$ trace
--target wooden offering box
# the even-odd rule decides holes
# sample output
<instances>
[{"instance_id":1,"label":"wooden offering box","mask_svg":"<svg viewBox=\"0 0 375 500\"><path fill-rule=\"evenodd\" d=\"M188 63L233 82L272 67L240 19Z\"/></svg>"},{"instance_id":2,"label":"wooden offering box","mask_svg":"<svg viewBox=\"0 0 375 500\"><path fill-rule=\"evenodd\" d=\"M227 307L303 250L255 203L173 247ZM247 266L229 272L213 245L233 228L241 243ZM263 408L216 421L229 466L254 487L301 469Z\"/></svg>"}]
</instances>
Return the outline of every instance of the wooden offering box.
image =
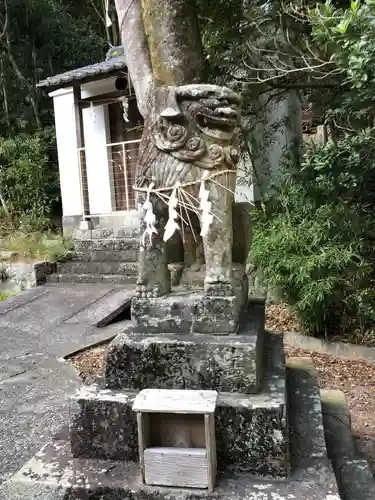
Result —
<instances>
[{"instance_id":1,"label":"wooden offering box","mask_svg":"<svg viewBox=\"0 0 375 500\"><path fill-rule=\"evenodd\" d=\"M217 391L145 389L138 394L133 405L133 409L137 414L139 450L142 480L144 484L153 485L192 488L206 488L212 491L215 485L216 471L216 451L214 415L217 397Z\"/></svg>"}]
</instances>

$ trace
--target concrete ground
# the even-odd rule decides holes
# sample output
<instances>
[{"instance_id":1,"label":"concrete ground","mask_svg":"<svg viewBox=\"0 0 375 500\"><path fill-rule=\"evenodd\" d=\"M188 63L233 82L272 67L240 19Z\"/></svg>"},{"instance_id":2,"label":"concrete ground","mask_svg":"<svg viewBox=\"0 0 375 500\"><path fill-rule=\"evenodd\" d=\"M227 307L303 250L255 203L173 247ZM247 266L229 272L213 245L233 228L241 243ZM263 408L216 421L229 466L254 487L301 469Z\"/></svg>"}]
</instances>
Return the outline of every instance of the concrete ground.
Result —
<instances>
[{"instance_id":1,"label":"concrete ground","mask_svg":"<svg viewBox=\"0 0 375 500\"><path fill-rule=\"evenodd\" d=\"M16 472L63 426L68 422L68 398L75 390L80 383L79 377L71 365L62 359L68 353L117 334L125 326L123 322L100 328L93 326L104 317L119 306L119 302L131 297L133 286L115 285L99 284L80 284L50 285L36 288L0 303L0 484ZM95 312L100 311L101 319Z\"/></svg>"}]
</instances>

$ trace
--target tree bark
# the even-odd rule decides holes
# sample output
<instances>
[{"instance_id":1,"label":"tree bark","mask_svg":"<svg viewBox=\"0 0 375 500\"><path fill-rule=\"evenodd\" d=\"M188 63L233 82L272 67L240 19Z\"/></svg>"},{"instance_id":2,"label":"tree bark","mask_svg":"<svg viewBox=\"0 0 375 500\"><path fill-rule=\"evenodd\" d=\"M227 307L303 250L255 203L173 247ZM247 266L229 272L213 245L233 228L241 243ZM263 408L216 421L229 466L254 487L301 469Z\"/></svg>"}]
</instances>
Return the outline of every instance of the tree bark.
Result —
<instances>
[{"instance_id":1,"label":"tree bark","mask_svg":"<svg viewBox=\"0 0 375 500\"><path fill-rule=\"evenodd\" d=\"M153 73L156 85L179 85L199 82L202 75L203 65L203 59L201 41L194 3L190 0L141 0L142 16L148 43Z\"/></svg>"},{"instance_id":2,"label":"tree bark","mask_svg":"<svg viewBox=\"0 0 375 500\"><path fill-rule=\"evenodd\" d=\"M154 83L150 58L148 46L142 19L140 0L115 0L116 8L118 17L120 37L121 37L128 69L136 95L139 110L145 120L150 106L150 101Z\"/></svg>"},{"instance_id":3,"label":"tree bark","mask_svg":"<svg viewBox=\"0 0 375 500\"><path fill-rule=\"evenodd\" d=\"M195 2L191 0L116 0L116 6L120 31L129 73L135 90L139 109L142 115L146 120L154 86L169 85L178 85L199 82L201 78L204 63L198 23L195 8Z\"/></svg>"}]
</instances>

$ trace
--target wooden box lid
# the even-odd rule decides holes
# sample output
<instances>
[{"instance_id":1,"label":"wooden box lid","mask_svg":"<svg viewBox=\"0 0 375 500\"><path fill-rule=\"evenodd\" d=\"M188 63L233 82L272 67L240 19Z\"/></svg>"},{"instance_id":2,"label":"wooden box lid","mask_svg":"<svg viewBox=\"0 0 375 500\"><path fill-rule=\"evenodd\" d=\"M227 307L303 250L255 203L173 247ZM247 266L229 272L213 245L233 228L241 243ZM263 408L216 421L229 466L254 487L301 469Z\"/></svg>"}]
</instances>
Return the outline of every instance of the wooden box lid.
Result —
<instances>
[{"instance_id":1,"label":"wooden box lid","mask_svg":"<svg viewBox=\"0 0 375 500\"><path fill-rule=\"evenodd\" d=\"M161 389L145 389L140 392L135 399L133 406L133 410L137 412L189 414L205 414L214 413L218 396L217 391L187 390Z\"/></svg>"}]
</instances>

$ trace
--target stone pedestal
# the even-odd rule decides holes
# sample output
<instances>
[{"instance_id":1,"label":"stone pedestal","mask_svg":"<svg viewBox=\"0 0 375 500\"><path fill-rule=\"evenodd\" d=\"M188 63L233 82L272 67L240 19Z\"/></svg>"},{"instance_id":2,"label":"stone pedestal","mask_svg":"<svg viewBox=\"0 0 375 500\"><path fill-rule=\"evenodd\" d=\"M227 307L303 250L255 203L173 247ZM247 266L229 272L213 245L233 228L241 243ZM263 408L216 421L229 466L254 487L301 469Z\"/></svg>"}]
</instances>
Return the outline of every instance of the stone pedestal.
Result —
<instances>
[{"instance_id":1,"label":"stone pedestal","mask_svg":"<svg viewBox=\"0 0 375 500\"><path fill-rule=\"evenodd\" d=\"M168 295L157 298L135 298L132 302L132 314L135 324L130 326L112 342L107 355L105 376L96 387L82 389L72 400L70 422L71 449L74 457L132 461L138 461L137 424L131 407L138 392L145 389L218 390L218 397L215 418L218 472L224 472L229 469L284 477L288 472L288 453L284 359L282 342L267 335L264 330L264 302L252 301L243 306L237 297L208 297L201 290L191 291L179 289Z\"/></svg>"},{"instance_id":2,"label":"stone pedestal","mask_svg":"<svg viewBox=\"0 0 375 500\"><path fill-rule=\"evenodd\" d=\"M136 323L134 331L152 333L199 333L221 335L237 333L243 309L243 292L242 287L238 294L233 296L208 296L199 290L189 290L179 289L161 297L153 298L134 298L132 302L132 317Z\"/></svg>"},{"instance_id":3,"label":"stone pedestal","mask_svg":"<svg viewBox=\"0 0 375 500\"><path fill-rule=\"evenodd\" d=\"M93 469L99 464L101 469L107 464L107 470L120 463L126 476L124 484L131 484L132 497L151 499L156 495L163 500L176 496L176 487L142 486L137 417L132 407L139 392L146 389L217 391L216 405L212 420L216 444L217 480L212 496L208 490L191 489L179 492L182 498L193 490L195 500L218 498L222 490L224 500L229 497L229 490L222 488L226 478L232 477L233 488L240 487L239 477L248 485L250 497L259 500L257 484L269 488L270 495L286 491L299 491L298 481L289 478L290 465L288 408L301 415L300 406L306 416L293 419L300 436L309 443L307 453L311 452L321 460L325 460L323 431L320 423L321 414L317 399L318 391L294 377L287 382L290 400L287 408L286 393L286 373L282 337L264 332L265 301L251 300L242 308L236 297L207 297L200 290L190 291L179 289L166 296L153 299L132 299L133 323L112 341L107 354L105 374L95 385L82 388L71 398L68 441L61 445L62 461L67 460L74 467L87 461ZM309 434L303 431L304 420L311 422L318 436L309 441ZM313 498L302 489L298 494L301 500ZM116 491L109 486L107 491L109 499L116 498ZM306 389L310 390L301 404L297 396ZM94 491L101 494L95 482ZM57 464L55 447L52 454ZM302 441L298 448L304 450ZM327 477L332 478L327 468Z\"/></svg>"},{"instance_id":4,"label":"stone pedestal","mask_svg":"<svg viewBox=\"0 0 375 500\"><path fill-rule=\"evenodd\" d=\"M218 461L218 479L213 492L199 489L162 488L142 485L136 439L136 425L132 404L138 391L110 390L96 386L82 389L71 399L70 439L66 432L61 432L10 479L0 486L0 500L16 499L21 500L80 500L97 499L116 500L128 498L135 500L169 500L178 498L182 500L272 500L280 499L317 500L338 500L345 498L372 498L373 480L365 461L346 460L341 454L338 464L341 495L327 453L317 379L310 359L301 359L289 363L285 372L282 337L266 334L265 338L263 383L259 393L245 396L233 393L220 393L215 417ZM286 422L285 389L288 393L288 426ZM292 457L290 474L288 457ZM354 490L359 493L351 495Z\"/></svg>"},{"instance_id":5,"label":"stone pedestal","mask_svg":"<svg viewBox=\"0 0 375 500\"><path fill-rule=\"evenodd\" d=\"M263 354L262 337L255 335L238 335L222 336L191 334L185 335L168 334L156 336L132 333L125 333L118 336L112 344L107 357L105 380L106 388L115 389L141 390L146 388L167 389L182 389L205 390L211 389L223 392L238 392L244 394L256 393L259 389L261 374L261 358Z\"/></svg>"},{"instance_id":6,"label":"stone pedestal","mask_svg":"<svg viewBox=\"0 0 375 500\"><path fill-rule=\"evenodd\" d=\"M218 472L223 472L229 469L284 477L288 472L288 456L284 358L282 340L271 337L264 332L264 302L249 302L244 310L234 305L233 298L205 297L202 292L181 291L158 299L133 299L132 310L138 325L129 327L112 342L107 355L105 376L96 387L82 389L72 400L70 422L71 447L74 457L132 461L138 459L136 418L131 410L136 393L145 389L186 389L219 391L215 417ZM197 324L212 333L190 333ZM224 334L231 324L236 333Z\"/></svg>"},{"instance_id":7,"label":"stone pedestal","mask_svg":"<svg viewBox=\"0 0 375 500\"><path fill-rule=\"evenodd\" d=\"M111 460L138 461L136 416L132 411L133 402L139 391L146 388L200 389L215 388L219 393L215 416L218 471L233 470L284 477L288 472L288 446L286 408L284 357L282 339L263 334L261 339L252 335L232 336L225 339L202 336L201 340L191 337L165 335L156 337L128 333L118 336L112 344L108 355L106 375L99 385L80 390L72 399L70 418L70 432L72 453L75 458L97 458ZM263 360L266 364L262 371Z\"/></svg>"}]
</instances>

